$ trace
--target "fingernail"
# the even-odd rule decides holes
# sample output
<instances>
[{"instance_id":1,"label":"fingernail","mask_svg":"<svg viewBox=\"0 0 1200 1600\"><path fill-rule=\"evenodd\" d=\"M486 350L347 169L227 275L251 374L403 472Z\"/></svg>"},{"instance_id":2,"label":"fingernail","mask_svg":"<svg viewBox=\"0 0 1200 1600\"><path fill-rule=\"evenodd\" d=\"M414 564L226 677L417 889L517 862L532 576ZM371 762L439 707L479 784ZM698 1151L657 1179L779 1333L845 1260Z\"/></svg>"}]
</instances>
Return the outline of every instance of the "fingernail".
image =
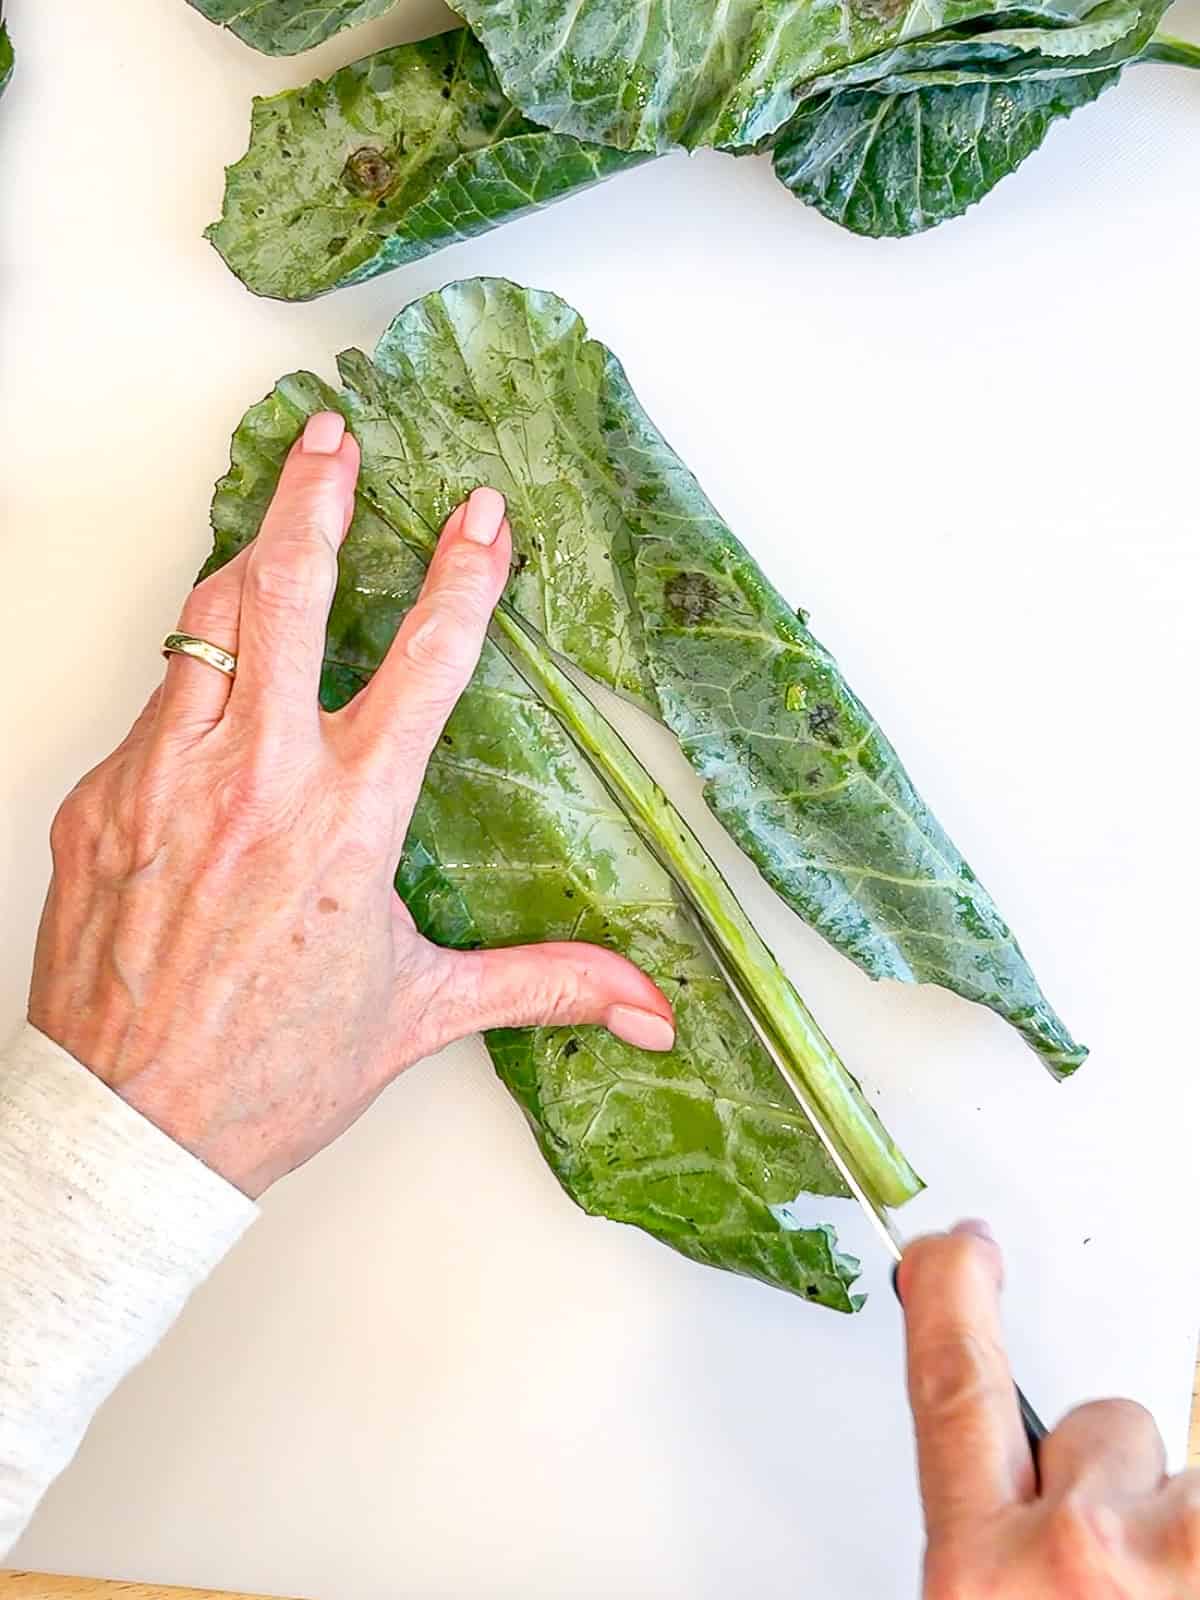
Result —
<instances>
[{"instance_id":1,"label":"fingernail","mask_svg":"<svg viewBox=\"0 0 1200 1600\"><path fill-rule=\"evenodd\" d=\"M967 1219L960 1222L950 1231L955 1235L972 1235L992 1243L996 1243L995 1237L988 1223L981 1219Z\"/></svg>"},{"instance_id":2,"label":"fingernail","mask_svg":"<svg viewBox=\"0 0 1200 1600\"><path fill-rule=\"evenodd\" d=\"M311 416L306 424L302 438L302 448L305 453L332 455L338 453L346 428L345 420L340 414L333 412L321 412Z\"/></svg>"},{"instance_id":3,"label":"fingernail","mask_svg":"<svg viewBox=\"0 0 1200 1600\"><path fill-rule=\"evenodd\" d=\"M639 1049L664 1053L672 1049L675 1041L675 1029L669 1021L658 1014L625 1004L617 1004L609 1007L604 1016L605 1026L614 1036Z\"/></svg>"},{"instance_id":4,"label":"fingernail","mask_svg":"<svg viewBox=\"0 0 1200 1600\"><path fill-rule=\"evenodd\" d=\"M480 545L489 546L494 544L505 515L505 498L492 487L483 486L475 489L468 498L462 526L462 533L465 538Z\"/></svg>"}]
</instances>

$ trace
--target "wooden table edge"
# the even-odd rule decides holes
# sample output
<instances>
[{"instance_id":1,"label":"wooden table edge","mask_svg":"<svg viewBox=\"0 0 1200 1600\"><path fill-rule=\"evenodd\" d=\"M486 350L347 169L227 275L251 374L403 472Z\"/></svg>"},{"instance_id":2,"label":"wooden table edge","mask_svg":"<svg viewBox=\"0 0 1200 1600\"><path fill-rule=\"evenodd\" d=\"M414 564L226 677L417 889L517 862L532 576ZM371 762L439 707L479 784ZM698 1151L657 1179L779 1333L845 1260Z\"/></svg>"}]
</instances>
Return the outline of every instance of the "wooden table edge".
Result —
<instances>
[{"instance_id":1,"label":"wooden table edge","mask_svg":"<svg viewBox=\"0 0 1200 1600\"><path fill-rule=\"evenodd\" d=\"M181 1588L130 1582L112 1581L13 1570L0 1572L0 1597L4 1600L58 1600L273 1600L269 1597L202 1589Z\"/></svg>"}]
</instances>

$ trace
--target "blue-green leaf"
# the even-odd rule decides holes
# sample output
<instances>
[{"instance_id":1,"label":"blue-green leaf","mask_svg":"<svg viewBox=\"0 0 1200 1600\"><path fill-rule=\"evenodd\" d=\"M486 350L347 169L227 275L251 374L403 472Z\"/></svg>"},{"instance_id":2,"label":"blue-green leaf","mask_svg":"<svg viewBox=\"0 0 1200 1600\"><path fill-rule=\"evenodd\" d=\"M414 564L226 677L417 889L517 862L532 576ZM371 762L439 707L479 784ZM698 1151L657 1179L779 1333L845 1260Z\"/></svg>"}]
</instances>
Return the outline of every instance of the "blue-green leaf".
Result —
<instances>
[{"instance_id":1,"label":"blue-green leaf","mask_svg":"<svg viewBox=\"0 0 1200 1600\"><path fill-rule=\"evenodd\" d=\"M1118 69L1032 79L991 79L891 93L860 89L838 91L805 103L780 137L774 152L775 171L787 188L831 219L855 232L871 236L908 236L962 214L1038 148L1054 123L1091 102L1120 79Z\"/></svg>"},{"instance_id":2,"label":"blue-green leaf","mask_svg":"<svg viewBox=\"0 0 1200 1600\"><path fill-rule=\"evenodd\" d=\"M905 41L959 27L979 18L1000 17L1012 9L999 0L940 0L932 8L923 0L734 0L576 0L459 0L458 9L487 50L509 99L535 121L554 130L632 150L709 146L738 151L759 144L789 121L805 83ZM1027 23L1072 24L1093 10L1093 0L1033 0L1014 13Z\"/></svg>"},{"instance_id":3,"label":"blue-green leaf","mask_svg":"<svg viewBox=\"0 0 1200 1600\"><path fill-rule=\"evenodd\" d=\"M190 0L191 4L211 21L229 29L248 45L269 55L292 55L314 47L343 29L359 25L383 15L396 4L396 0Z\"/></svg>"}]
</instances>

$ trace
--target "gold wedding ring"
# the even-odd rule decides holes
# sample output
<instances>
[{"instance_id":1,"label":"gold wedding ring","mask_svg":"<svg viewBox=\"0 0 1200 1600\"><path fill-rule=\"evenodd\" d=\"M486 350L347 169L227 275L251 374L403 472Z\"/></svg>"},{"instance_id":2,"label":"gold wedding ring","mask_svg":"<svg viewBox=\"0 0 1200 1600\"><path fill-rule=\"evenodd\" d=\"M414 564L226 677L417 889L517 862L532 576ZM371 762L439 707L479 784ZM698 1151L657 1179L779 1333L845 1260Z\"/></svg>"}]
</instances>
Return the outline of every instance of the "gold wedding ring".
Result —
<instances>
[{"instance_id":1,"label":"gold wedding ring","mask_svg":"<svg viewBox=\"0 0 1200 1600\"><path fill-rule=\"evenodd\" d=\"M236 674L237 659L235 655L204 639L181 632L172 632L167 635L162 644L162 652L165 656L179 654L190 657L214 668L231 678Z\"/></svg>"}]
</instances>

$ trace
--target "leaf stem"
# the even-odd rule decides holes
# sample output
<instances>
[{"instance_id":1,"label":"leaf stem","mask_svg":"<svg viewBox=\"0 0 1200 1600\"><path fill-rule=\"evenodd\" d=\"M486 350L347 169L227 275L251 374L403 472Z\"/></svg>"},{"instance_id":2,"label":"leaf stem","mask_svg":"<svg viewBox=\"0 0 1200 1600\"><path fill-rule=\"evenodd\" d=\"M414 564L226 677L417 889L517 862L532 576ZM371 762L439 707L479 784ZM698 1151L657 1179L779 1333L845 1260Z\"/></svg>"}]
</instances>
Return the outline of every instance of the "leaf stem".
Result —
<instances>
[{"instance_id":1,"label":"leaf stem","mask_svg":"<svg viewBox=\"0 0 1200 1600\"><path fill-rule=\"evenodd\" d=\"M705 928L763 1032L796 1073L825 1120L852 1172L884 1205L897 1206L916 1195L923 1185L870 1106L774 957L756 931L697 837L610 723L510 609L502 603L495 616L491 636L506 657L555 714L683 893Z\"/></svg>"},{"instance_id":2,"label":"leaf stem","mask_svg":"<svg viewBox=\"0 0 1200 1600\"><path fill-rule=\"evenodd\" d=\"M1153 36L1139 58L1141 61L1163 64L1177 65L1200 69L1200 46L1174 36L1159 33Z\"/></svg>"}]
</instances>

